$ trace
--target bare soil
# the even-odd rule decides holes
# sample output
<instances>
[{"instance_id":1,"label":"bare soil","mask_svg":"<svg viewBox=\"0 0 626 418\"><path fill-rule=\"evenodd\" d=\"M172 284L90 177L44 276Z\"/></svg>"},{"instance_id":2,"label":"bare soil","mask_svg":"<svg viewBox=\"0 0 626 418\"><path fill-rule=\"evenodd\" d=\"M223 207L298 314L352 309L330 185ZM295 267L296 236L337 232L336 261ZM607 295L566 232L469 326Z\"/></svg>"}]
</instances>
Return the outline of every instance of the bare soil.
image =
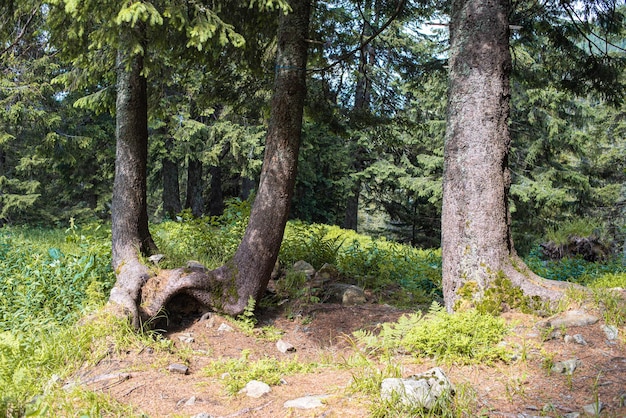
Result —
<instances>
[{"instance_id":1,"label":"bare soil","mask_svg":"<svg viewBox=\"0 0 626 418\"><path fill-rule=\"evenodd\" d=\"M292 344L297 351L284 354L277 350L275 341L241 332L231 319L215 315L202 321L198 315L182 318L171 324L164 336L172 340L177 349L170 352L139 347L125 353L113 353L94 367L82 369L75 378L94 391L107 393L119 402L132 405L136 411L151 417L190 417L203 412L213 417L363 417L369 416L369 408L376 399L348 390L355 371L341 366L356 349L350 338L352 332L359 329L375 330L383 322L394 321L405 312L389 306L369 303L361 306L347 307L334 304L314 305L295 313L283 307L260 311L258 328L268 324L283 331L282 339ZM475 393L474 409L468 416L504 417L561 416L571 412L582 412L583 406L598 400L604 405L600 417L626 417L626 356L625 327L620 327L618 341L609 342L601 328L602 321L593 325L568 329L567 334L581 334L588 345L566 342L562 337L546 340L534 326L541 318L517 313L506 313L505 317L514 328L505 342L519 351L520 359L510 364L476 365L466 366L439 364L433 359L417 359L409 355L400 355L394 360L402 365L403 376L409 376L439 365L454 384L472 388ZM250 361L265 357L282 359L295 357L301 361L336 365L316 368L312 373L284 376L283 384L272 387L272 391L260 398L250 398L243 394L227 395L221 377L209 377L201 370L217 358L241 358L243 350L250 350ZM284 401L307 395L326 395L324 406L309 410L284 409ZM581 365L569 376L549 371L549 363L573 358L581 360ZM188 374L172 373L166 368L173 363L185 363L189 368ZM219 326L224 323L233 327L234 331L219 331Z\"/></svg>"}]
</instances>

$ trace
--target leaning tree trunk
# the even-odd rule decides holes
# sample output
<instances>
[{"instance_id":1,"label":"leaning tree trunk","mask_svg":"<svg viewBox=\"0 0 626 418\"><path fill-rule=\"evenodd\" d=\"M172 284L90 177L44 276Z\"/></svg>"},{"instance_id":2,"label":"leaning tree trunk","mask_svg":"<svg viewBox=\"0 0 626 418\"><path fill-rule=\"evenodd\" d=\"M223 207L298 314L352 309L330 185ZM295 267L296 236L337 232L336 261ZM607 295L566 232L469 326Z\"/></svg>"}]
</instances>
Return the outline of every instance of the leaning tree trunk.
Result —
<instances>
[{"instance_id":1,"label":"leaning tree trunk","mask_svg":"<svg viewBox=\"0 0 626 418\"><path fill-rule=\"evenodd\" d=\"M470 290L475 300L479 300L498 274L504 274L514 286L521 288L526 294L554 300L560 296L563 284L542 279L531 272L515 253L510 231L510 217L507 200L510 183L510 177L507 163L510 140L508 124L509 114L511 58L509 50L509 0L453 0L450 33L451 44L449 64L449 97L444 156L444 174L442 224L443 289L446 308L451 311L458 307L459 289Z\"/></svg>"},{"instance_id":2,"label":"leaning tree trunk","mask_svg":"<svg viewBox=\"0 0 626 418\"><path fill-rule=\"evenodd\" d=\"M231 261L216 270L208 271L196 262L190 262L186 267L172 270L161 270L159 274L141 283L141 300L133 306L143 319L153 317L162 309L173 308L182 299L193 299L205 307L234 315L243 312L250 298L258 299L265 290L278 254L287 220L295 180L302 123L302 114L306 89L305 85L307 45L306 40L309 18L310 0L290 0L291 13L280 16L276 73L270 120L266 141L266 147L260 183L247 228L241 243Z\"/></svg>"},{"instance_id":3,"label":"leaning tree trunk","mask_svg":"<svg viewBox=\"0 0 626 418\"><path fill-rule=\"evenodd\" d=\"M148 127L147 126L147 81L141 74L143 66L143 56L136 54L131 54L120 48L117 55L116 69L117 75L116 124L116 160L112 202L112 265L117 277L116 283L111 292L110 301L125 308L135 321L138 319L137 308L142 286L149 278L149 269L139 261L139 254L146 255L157 249L148 229L147 203L146 192ZM121 30L123 40L127 41L130 46L132 38L143 33L139 25L133 32L127 29Z\"/></svg>"}]
</instances>

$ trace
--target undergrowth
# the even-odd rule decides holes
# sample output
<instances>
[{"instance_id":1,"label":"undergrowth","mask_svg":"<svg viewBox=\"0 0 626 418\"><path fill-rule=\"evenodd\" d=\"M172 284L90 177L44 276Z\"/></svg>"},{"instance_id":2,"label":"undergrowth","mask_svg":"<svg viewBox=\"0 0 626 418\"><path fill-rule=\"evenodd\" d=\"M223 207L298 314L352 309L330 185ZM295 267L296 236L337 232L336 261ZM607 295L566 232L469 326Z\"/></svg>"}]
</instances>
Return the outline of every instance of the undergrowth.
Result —
<instances>
[{"instance_id":1,"label":"undergrowth","mask_svg":"<svg viewBox=\"0 0 626 418\"><path fill-rule=\"evenodd\" d=\"M510 355L506 349L499 344L510 330L504 319L487 314L472 310L450 314L440 305L434 302L426 315L418 312L400 317L397 322L383 324L378 335L368 331L360 330L354 333L357 343L369 351L393 351L405 353L420 357L434 358L441 362L462 364L491 363L495 361L509 361Z\"/></svg>"},{"instance_id":2,"label":"undergrowth","mask_svg":"<svg viewBox=\"0 0 626 418\"><path fill-rule=\"evenodd\" d=\"M304 363L298 360L297 357L286 359L281 361L271 357L266 357L256 360L250 360L251 351L244 349L240 358L221 358L213 362L208 366L202 369L202 373L210 377L219 377L223 384L227 393L232 395L235 394L245 386L250 380L259 380L271 386L275 386L281 384L281 379L288 375L300 373L309 373L317 369L319 365L315 363Z\"/></svg>"}]
</instances>

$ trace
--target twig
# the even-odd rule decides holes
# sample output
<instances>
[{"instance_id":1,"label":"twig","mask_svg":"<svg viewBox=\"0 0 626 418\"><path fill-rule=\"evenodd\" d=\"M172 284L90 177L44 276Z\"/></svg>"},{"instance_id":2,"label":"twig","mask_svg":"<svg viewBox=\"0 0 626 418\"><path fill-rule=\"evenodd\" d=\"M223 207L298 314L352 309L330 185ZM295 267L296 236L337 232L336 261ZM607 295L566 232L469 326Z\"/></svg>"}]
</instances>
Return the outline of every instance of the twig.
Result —
<instances>
[{"instance_id":1,"label":"twig","mask_svg":"<svg viewBox=\"0 0 626 418\"><path fill-rule=\"evenodd\" d=\"M37 13L38 10L40 6L36 5L33 9L29 17L19 33L13 42L0 53L0 55L2 55L17 45L17 44L25 34L27 29L31 23Z\"/></svg>"}]
</instances>

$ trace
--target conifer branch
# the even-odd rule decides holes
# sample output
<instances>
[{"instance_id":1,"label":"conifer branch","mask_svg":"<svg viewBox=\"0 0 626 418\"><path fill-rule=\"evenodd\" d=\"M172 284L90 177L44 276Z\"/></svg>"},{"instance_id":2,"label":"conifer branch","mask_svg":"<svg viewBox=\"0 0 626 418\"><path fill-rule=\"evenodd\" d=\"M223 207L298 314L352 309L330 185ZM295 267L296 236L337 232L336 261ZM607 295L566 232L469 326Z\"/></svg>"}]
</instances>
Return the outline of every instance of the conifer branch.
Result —
<instances>
[{"instance_id":1,"label":"conifer branch","mask_svg":"<svg viewBox=\"0 0 626 418\"><path fill-rule=\"evenodd\" d=\"M407 0L399 0L399 1L394 12L386 22L370 36L362 42L356 47L340 56L340 57L333 62L321 68L309 70L307 71L311 72L323 72L328 70L339 64L357 52L361 50L370 43L377 37L386 29L390 26L393 21L399 16Z\"/></svg>"},{"instance_id":2,"label":"conifer branch","mask_svg":"<svg viewBox=\"0 0 626 418\"><path fill-rule=\"evenodd\" d=\"M11 49L15 47L24 36L26 32L32 21L36 15L39 9L40 5L36 5L31 12L27 20L22 28L20 32L11 44L4 49L0 54L3 55Z\"/></svg>"}]
</instances>

